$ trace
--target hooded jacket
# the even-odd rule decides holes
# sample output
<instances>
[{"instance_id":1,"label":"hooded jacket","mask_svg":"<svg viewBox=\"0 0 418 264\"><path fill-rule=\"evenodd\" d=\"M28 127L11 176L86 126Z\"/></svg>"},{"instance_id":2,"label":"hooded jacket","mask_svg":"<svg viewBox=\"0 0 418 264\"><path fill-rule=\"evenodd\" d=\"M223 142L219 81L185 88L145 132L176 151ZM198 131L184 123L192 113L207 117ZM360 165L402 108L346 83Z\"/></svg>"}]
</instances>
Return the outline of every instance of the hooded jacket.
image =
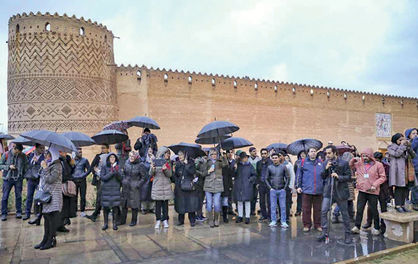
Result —
<instances>
[{"instance_id":1,"label":"hooded jacket","mask_svg":"<svg viewBox=\"0 0 418 264\"><path fill-rule=\"evenodd\" d=\"M355 170L355 174L357 179L357 183L356 186L359 191L375 195L379 195L380 189L380 185L386 181L386 177L384 168L383 164L375 160L373 155L373 151L370 147L361 152L361 155L366 154L369 158L370 162L368 164L364 162L364 160L362 157L360 160L355 158L351 159L350 163L350 168ZM371 186L375 187L374 191L370 190ZM366 174L369 177L365 177Z\"/></svg>"},{"instance_id":2,"label":"hooded jacket","mask_svg":"<svg viewBox=\"0 0 418 264\"><path fill-rule=\"evenodd\" d=\"M120 193L121 185L121 176L118 163L118 159L115 153L110 153L107 157L106 161L106 165L100 169L101 189L102 193L101 205L105 208L110 208L115 207L120 205L121 199L121 191ZM110 158L113 154L116 158L116 165L112 166L110 163Z\"/></svg>"},{"instance_id":3,"label":"hooded jacket","mask_svg":"<svg viewBox=\"0 0 418 264\"><path fill-rule=\"evenodd\" d=\"M303 193L313 195L318 195L323 193L323 180L321 176L322 173L325 169L324 163L318 158L312 160L309 158L305 158L307 159L302 160L300 164L297 168L297 188L301 188Z\"/></svg>"},{"instance_id":4,"label":"hooded jacket","mask_svg":"<svg viewBox=\"0 0 418 264\"><path fill-rule=\"evenodd\" d=\"M152 183L152 187L151 196L153 200L170 200L174 198L174 195L171 184L172 170L169 160L162 166L154 167L150 167L150 174L153 178ZM169 149L163 146L158 149L157 154L157 159L163 159L165 154Z\"/></svg>"}]
</instances>

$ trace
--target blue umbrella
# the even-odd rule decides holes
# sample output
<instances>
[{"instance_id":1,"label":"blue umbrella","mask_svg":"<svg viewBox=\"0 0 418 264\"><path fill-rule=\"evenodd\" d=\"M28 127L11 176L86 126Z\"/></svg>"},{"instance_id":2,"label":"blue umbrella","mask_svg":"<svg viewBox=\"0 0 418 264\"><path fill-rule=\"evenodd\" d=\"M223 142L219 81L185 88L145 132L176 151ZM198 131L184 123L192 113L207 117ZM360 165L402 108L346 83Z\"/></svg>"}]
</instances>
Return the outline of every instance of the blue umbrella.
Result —
<instances>
[{"instance_id":1,"label":"blue umbrella","mask_svg":"<svg viewBox=\"0 0 418 264\"><path fill-rule=\"evenodd\" d=\"M215 144L223 141L223 140L227 139L231 137L231 135L223 135L225 136L217 137L209 137L197 138L195 141L195 143L200 144Z\"/></svg>"},{"instance_id":2,"label":"blue umbrella","mask_svg":"<svg viewBox=\"0 0 418 264\"><path fill-rule=\"evenodd\" d=\"M251 142L243 138L239 137L231 137L221 142L220 146L221 144L222 149L227 150L236 149L250 146L254 145Z\"/></svg>"},{"instance_id":3,"label":"blue umbrella","mask_svg":"<svg viewBox=\"0 0 418 264\"><path fill-rule=\"evenodd\" d=\"M14 137L8 134L3 134L5 133L0 132L0 141L1 139L8 140L14 139Z\"/></svg>"},{"instance_id":4,"label":"blue umbrella","mask_svg":"<svg viewBox=\"0 0 418 264\"><path fill-rule=\"evenodd\" d=\"M34 143L28 139L25 138L21 136L18 136L18 137L12 140L11 142L16 144L20 144L29 146L33 146L36 144Z\"/></svg>"},{"instance_id":5,"label":"blue umbrella","mask_svg":"<svg viewBox=\"0 0 418 264\"><path fill-rule=\"evenodd\" d=\"M280 150L287 151L287 149L288 145L283 143L273 143L271 144L265 148L269 151L273 149L277 150L276 151Z\"/></svg>"},{"instance_id":6,"label":"blue umbrella","mask_svg":"<svg viewBox=\"0 0 418 264\"><path fill-rule=\"evenodd\" d=\"M96 142L87 135L83 133L79 132L71 131L72 132L68 132L62 133L62 135L71 140L76 147L81 147L88 146L96 144Z\"/></svg>"},{"instance_id":7,"label":"blue umbrella","mask_svg":"<svg viewBox=\"0 0 418 264\"><path fill-rule=\"evenodd\" d=\"M309 148L313 148L312 147L318 150L323 146L322 142L316 139L300 139L288 145L287 150L287 152L293 155L297 155L302 151L303 151L307 152Z\"/></svg>"},{"instance_id":8,"label":"blue umbrella","mask_svg":"<svg viewBox=\"0 0 418 264\"><path fill-rule=\"evenodd\" d=\"M97 144L106 144L110 145L120 143L126 141L129 137L125 134L117 130L104 130L91 137Z\"/></svg>"},{"instance_id":9,"label":"blue umbrella","mask_svg":"<svg viewBox=\"0 0 418 264\"><path fill-rule=\"evenodd\" d=\"M156 121L148 117L144 116L137 116L127 121L127 123L131 126L135 126L144 128L155 129L160 129L160 127Z\"/></svg>"},{"instance_id":10,"label":"blue umbrella","mask_svg":"<svg viewBox=\"0 0 418 264\"><path fill-rule=\"evenodd\" d=\"M206 155L204 151L202 150L200 145L197 144L180 142L179 144L171 145L167 147L172 150L176 155L180 151L186 152L189 157L194 158L204 156Z\"/></svg>"},{"instance_id":11,"label":"blue umbrella","mask_svg":"<svg viewBox=\"0 0 418 264\"><path fill-rule=\"evenodd\" d=\"M210 137L217 138L227 135L239 130L238 126L230 122L226 121L215 121L206 125L202 128L197 136L199 138L206 138Z\"/></svg>"},{"instance_id":12,"label":"blue umbrella","mask_svg":"<svg viewBox=\"0 0 418 264\"><path fill-rule=\"evenodd\" d=\"M31 131L21 134L21 136L35 143L37 143L46 146L50 146L54 145L57 149L61 151L68 152L77 151L77 149L75 145L67 138L62 135L59 134L51 131L45 130L38 130L34 131Z\"/></svg>"}]
</instances>

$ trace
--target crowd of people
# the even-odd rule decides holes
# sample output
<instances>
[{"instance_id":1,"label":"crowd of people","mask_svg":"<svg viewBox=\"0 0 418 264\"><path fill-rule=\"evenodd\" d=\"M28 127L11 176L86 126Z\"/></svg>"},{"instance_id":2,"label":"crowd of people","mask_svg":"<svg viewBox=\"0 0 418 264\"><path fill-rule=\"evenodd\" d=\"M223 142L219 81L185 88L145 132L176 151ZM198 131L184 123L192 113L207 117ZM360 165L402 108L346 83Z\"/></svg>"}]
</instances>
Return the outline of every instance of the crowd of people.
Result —
<instances>
[{"instance_id":1,"label":"crowd of people","mask_svg":"<svg viewBox=\"0 0 418 264\"><path fill-rule=\"evenodd\" d=\"M126 224L128 211L131 210L131 227L138 224L138 214L155 213L155 228L169 228L169 202L174 199L174 209L178 215L176 225L184 225L186 213L192 227L198 222L207 222L211 229L230 222L231 215L235 215L235 222L249 224L256 214L260 215L257 221L267 223L271 227L289 228L289 217L302 215L303 232L309 232L314 229L320 233L317 241L327 241L329 234L329 214L335 204L332 214L332 222L337 223L341 214L345 232L344 243L350 245L352 234L359 234L361 229L370 230L372 235L379 235L385 232L385 225L379 216L379 212L386 212L393 198L395 213L409 213L406 201L411 201L413 210L418 210L418 155L418 143L417 128L407 129L405 135L398 133L393 136L385 154L366 148L360 152L355 149L341 153L331 141L324 149L308 148L300 152L294 165L284 149L260 149L259 154L255 147L251 147L248 155L245 151L223 150L214 147L206 151L206 155L192 158L187 151L179 151L175 157L167 147L157 147L157 137L145 128L142 135L135 143L132 150L129 141L115 145L116 153L110 152L110 145L101 145L101 152L96 155L90 164L82 155L82 148L70 155L51 146L47 151L43 145L36 144L34 152L27 156L22 152L23 148L21 144L10 144L10 150L4 152L0 161L0 169L3 173L2 221L6 221L8 213L8 200L11 189L15 188L16 218L30 220L33 209L35 216L29 223L39 225L44 217L44 239L34 247L43 250L56 246L56 232L69 232L70 219L77 216L79 196L81 215L95 222L102 211L104 218L103 231L109 228L109 213L112 212L112 229L118 231L118 226ZM85 215L86 203L87 177L90 173L97 193L94 212L90 215ZM76 189L76 196L63 195L62 185L72 181ZM27 180L26 211L22 213L22 189L23 179ZM293 193L296 197L296 209L294 215L292 213ZM362 227L365 205L367 204L367 219ZM355 211L353 200L357 201Z\"/></svg>"}]
</instances>

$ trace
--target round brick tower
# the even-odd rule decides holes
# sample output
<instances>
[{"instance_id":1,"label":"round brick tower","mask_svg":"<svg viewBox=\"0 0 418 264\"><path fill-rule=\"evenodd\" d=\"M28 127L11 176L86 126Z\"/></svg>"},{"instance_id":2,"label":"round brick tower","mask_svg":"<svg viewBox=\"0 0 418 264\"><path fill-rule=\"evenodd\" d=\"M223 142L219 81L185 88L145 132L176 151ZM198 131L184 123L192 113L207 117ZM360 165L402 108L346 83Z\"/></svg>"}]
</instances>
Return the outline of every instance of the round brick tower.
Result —
<instances>
[{"instance_id":1,"label":"round brick tower","mask_svg":"<svg viewBox=\"0 0 418 264\"><path fill-rule=\"evenodd\" d=\"M63 131L74 130L91 133L99 131L105 124L117 119L118 112L113 47L113 33L104 26L83 18L69 17L65 14L61 17L57 14L38 14L19 14L9 18L8 53L8 126L9 132L15 134L34 129L43 129Z\"/></svg>"}]
</instances>

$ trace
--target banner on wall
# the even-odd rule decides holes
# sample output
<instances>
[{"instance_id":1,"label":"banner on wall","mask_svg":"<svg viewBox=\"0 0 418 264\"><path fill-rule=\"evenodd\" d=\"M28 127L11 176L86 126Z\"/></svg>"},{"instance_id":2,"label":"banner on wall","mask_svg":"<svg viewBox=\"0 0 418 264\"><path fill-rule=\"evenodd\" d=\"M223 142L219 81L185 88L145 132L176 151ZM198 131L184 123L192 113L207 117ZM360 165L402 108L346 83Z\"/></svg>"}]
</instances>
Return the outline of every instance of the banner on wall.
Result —
<instances>
[{"instance_id":1,"label":"banner on wall","mask_svg":"<svg viewBox=\"0 0 418 264\"><path fill-rule=\"evenodd\" d=\"M376 113L376 137L381 138L390 138L392 133L392 118L391 114L385 113Z\"/></svg>"}]
</instances>

